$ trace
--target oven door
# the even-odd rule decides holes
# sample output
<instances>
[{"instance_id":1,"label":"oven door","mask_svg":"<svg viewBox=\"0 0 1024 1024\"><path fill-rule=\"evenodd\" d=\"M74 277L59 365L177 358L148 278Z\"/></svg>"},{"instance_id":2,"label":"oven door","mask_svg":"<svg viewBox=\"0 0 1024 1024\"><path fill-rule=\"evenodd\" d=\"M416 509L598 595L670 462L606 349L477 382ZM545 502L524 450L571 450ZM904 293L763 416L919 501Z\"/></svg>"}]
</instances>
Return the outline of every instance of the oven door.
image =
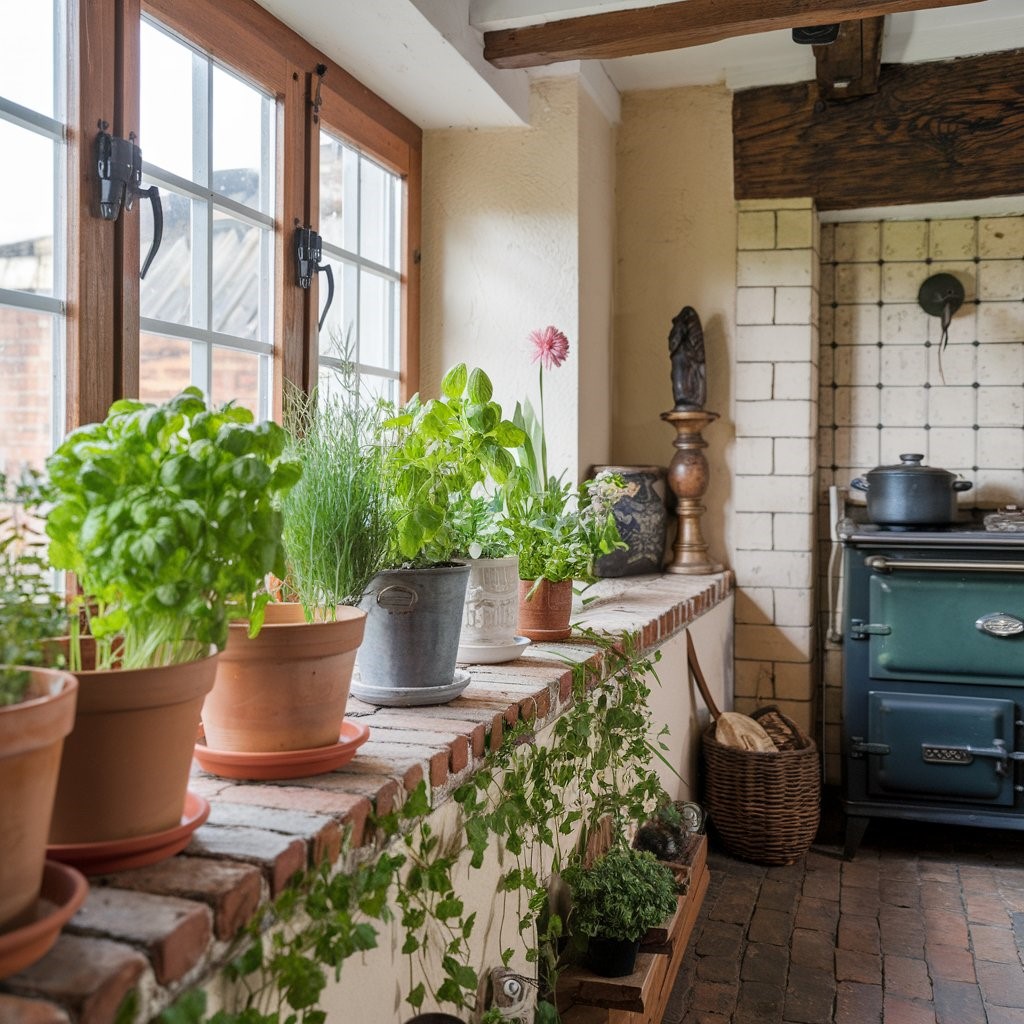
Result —
<instances>
[{"instance_id":1,"label":"oven door","mask_svg":"<svg viewBox=\"0 0 1024 1024\"><path fill-rule=\"evenodd\" d=\"M892 798L910 796L1008 806L1014 803L1014 744L1016 712L1014 700L889 692L869 691L868 743L862 747L868 758L868 790L872 795Z\"/></svg>"},{"instance_id":2,"label":"oven door","mask_svg":"<svg viewBox=\"0 0 1024 1024\"><path fill-rule=\"evenodd\" d=\"M891 571L872 573L869 583L869 623L864 631L869 635L869 675L875 679L910 679L967 683L1005 679L1017 686L1024 675L1024 575L982 571L977 564L959 572L899 568L899 562L890 561Z\"/></svg>"}]
</instances>

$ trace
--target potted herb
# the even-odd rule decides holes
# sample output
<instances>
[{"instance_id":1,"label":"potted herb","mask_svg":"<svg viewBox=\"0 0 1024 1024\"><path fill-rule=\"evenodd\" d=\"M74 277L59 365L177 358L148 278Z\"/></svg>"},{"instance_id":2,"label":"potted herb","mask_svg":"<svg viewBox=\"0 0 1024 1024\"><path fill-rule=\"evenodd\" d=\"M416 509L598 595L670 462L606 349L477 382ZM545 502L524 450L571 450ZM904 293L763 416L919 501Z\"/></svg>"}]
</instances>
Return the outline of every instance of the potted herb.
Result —
<instances>
[{"instance_id":1,"label":"potted herb","mask_svg":"<svg viewBox=\"0 0 1024 1024\"><path fill-rule=\"evenodd\" d=\"M274 503L297 481L299 468L284 456L286 434L277 423L254 423L250 411L230 404L209 408L197 388L188 388L161 406L126 399L114 403L104 421L74 430L47 461L49 559L55 568L74 572L82 592L73 605L86 622L94 648L92 655L73 629L70 644L71 665L80 682L76 727L65 748L50 841L62 847L160 834L181 824L190 765L204 697L213 686L217 651L225 646L231 609L241 605L256 628L266 596L253 596L266 572L284 573L280 514Z\"/></svg>"},{"instance_id":2,"label":"potted herb","mask_svg":"<svg viewBox=\"0 0 1024 1024\"><path fill-rule=\"evenodd\" d=\"M275 600L266 605L260 635L250 638L245 621L232 623L228 644L219 661L215 686L206 699L202 715L208 746L219 751L262 753L305 750L339 744L357 650L363 638L366 612L357 607L371 579L384 567L392 530L391 511L382 485L384 452L377 440L379 417L377 404L364 404L350 375L342 378L342 394L320 389L308 396L294 389L288 396L286 422L290 435L286 453L301 469L300 481L284 495L281 504L287 573ZM330 770L331 761L324 759L323 770Z\"/></svg>"},{"instance_id":3,"label":"potted herb","mask_svg":"<svg viewBox=\"0 0 1024 1024\"><path fill-rule=\"evenodd\" d=\"M468 683L468 676L456 676L455 669L469 566L458 560L465 540L460 510L488 476L499 484L507 480L515 465L510 450L522 442L522 432L502 417L500 407L492 399L493 387L485 372L458 364L444 376L440 398L423 401L417 395L384 423L384 488L389 497L394 526L389 545L388 567L372 580L360 606L367 610L366 639L358 657L359 682L352 684L355 695L374 703L437 703L452 699Z\"/></svg>"},{"instance_id":4,"label":"potted herb","mask_svg":"<svg viewBox=\"0 0 1024 1024\"><path fill-rule=\"evenodd\" d=\"M649 929L665 921L677 908L677 886L671 871L650 853L616 844L589 867L575 866L567 868L562 875L572 894L570 925L578 944L587 939L587 964L594 972L606 977L617 977L632 974L641 939Z\"/></svg>"},{"instance_id":5,"label":"potted herb","mask_svg":"<svg viewBox=\"0 0 1024 1024\"><path fill-rule=\"evenodd\" d=\"M516 452L519 465L516 486L509 488L505 521L514 538L519 557L520 592L519 603L519 633L534 640L557 640L569 637L574 580L594 581L594 560L624 546L619 536L612 509L625 490L620 477L605 472L577 487L564 480L564 472L557 477L549 473L544 418L544 370L560 367L569 354L569 344L564 334L551 326L531 334L535 360L539 363L539 417L528 402L517 408L513 421L523 430L524 440Z\"/></svg>"},{"instance_id":6,"label":"potted herb","mask_svg":"<svg viewBox=\"0 0 1024 1024\"><path fill-rule=\"evenodd\" d=\"M63 743L73 724L78 684L71 674L43 667L44 641L63 629L67 618L60 600L49 585L46 566L40 554L40 540L23 505L29 485L19 487L14 495L8 495L6 476L0 473L0 501L10 510L0 517L0 817L4 837L0 868L0 932L14 929L33 921L43 880L47 841ZM32 961L19 960L17 965L0 964L0 977Z\"/></svg>"}]
</instances>

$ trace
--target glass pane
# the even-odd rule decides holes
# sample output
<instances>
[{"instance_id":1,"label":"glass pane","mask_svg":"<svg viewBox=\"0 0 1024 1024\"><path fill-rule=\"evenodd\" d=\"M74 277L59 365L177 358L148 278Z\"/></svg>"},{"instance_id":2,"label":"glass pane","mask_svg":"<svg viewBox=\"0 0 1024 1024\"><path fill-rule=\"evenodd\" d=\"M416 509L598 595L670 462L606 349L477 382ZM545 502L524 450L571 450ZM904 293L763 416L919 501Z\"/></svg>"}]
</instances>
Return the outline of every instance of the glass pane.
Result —
<instances>
[{"instance_id":1,"label":"glass pane","mask_svg":"<svg viewBox=\"0 0 1024 1024\"><path fill-rule=\"evenodd\" d=\"M186 340L142 333L140 337L140 398L145 401L162 402L174 396L191 383L191 343Z\"/></svg>"},{"instance_id":2,"label":"glass pane","mask_svg":"<svg viewBox=\"0 0 1024 1024\"><path fill-rule=\"evenodd\" d=\"M394 176L370 161L363 159L361 163L360 222L360 255L391 268L395 260L391 245L393 234L394 206Z\"/></svg>"},{"instance_id":3,"label":"glass pane","mask_svg":"<svg viewBox=\"0 0 1024 1024\"><path fill-rule=\"evenodd\" d=\"M261 414L260 403L260 364L266 357L256 354L214 345L212 355L211 403L218 404L231 400L251 410L258 418Z\"/></svg>"},{"instance_id":4,"label":"glass pane","mask_svg":"<svg viewBox=\"0 0 1024 1024\"><path fill-rule=\"evenodd\" d=\"M398 329L397 308L397 287L395 282L364 271L360 275L359 358L360 364L390 369L397 369L397 333Z\"/></svg>"},{"instance_id":5,"label":"glass pane","mask_svg":"<svg viewBox=\"0 0 1024 1024\"><path fill-rule=\"evenodd\" d=\"M269 319L269 285L261 276L261 236L269 234L263 229L248 225L215 209L213 229L213 330L244 338L269 340L269 324L261 322L261 304L265 316Z\"/></svg>"},{"instance_id":6,"label":"glass pane","mask_svg":"<svg viewBox=\"0 0 1024 1024\"><path fill-rule=\"evenodd\" d=\"M4 26L4 36L7 42L3 49L3 58L0 62L0 95L23 106L52 117L58 116L54 106L54 3L43 0L0 0L0 25Z\"/></svg>"},{"instance_id":7,"label":"glass pane","mask_svg":"<svg viewBox=\"0 0 1024 1024\"><path fill-rule=\"evenodd\" d=\"M265 212L272 212L273 196L270 182L262 179L263 153L273 151L269 111L270 105L259 91L219 67L214 66L212 79L213 101L213 185L216 192L226 195L247 206Z\"/></svg>"},{"instance_id":8,"label":"glass pane","mask_svg":"<svg viewBox=\"0 0 1024 1024\"><path fill-rule=\"evenodd\" d=\"M397 400L397 382L392 379L364 373L361 377L361 396L364 401L380 398L393 402Z\"/></svg>"},{"instance_id":9,"label":"glass pane","mask_svg":"<svg viewBox=\"0 0 1024 1024\"><path fill-rule=\"evenodd\" d=\"M332 136L321 131L320 172L320 215L318 231L325 240L350 252L356 252L358 247L358 190L359 156L354 150ZM351 215L344 216L346 209Z\"/></svg>"},{"instance_id":10,"label":"glass pane","mask_svg":"<svg viewBox=\"0 0 1024 1024\"><path fill-rule=\"evenodd\" d=\"M347 350L353 358L357 358L356 333L355 323L358 299L358 269L355 265L328 259L334 276L335 288L334 298L319 335L319 345L320 355L341 358ZM325 273L319 276L319 307L321 316L327 300L327 282Z\"/></svg>"},{"instance_id":11,"label":"glass pane","mask_svg":"<svg viewBox=\"0 0 1024 1024\"><path fill-rule=\"evenodd\" d=\"M171 323L187 324L191 323L192 262L191 201L185 196L160 188L164 222L161 246L140 287L141 315ZM140 202L140 260L145 260L152 241L152 215L150 202Z\"/></svg>"},{"instance_id":12,"label":"glass pane","mask_svg":"<svg viewBox=\"0 0 1024 1024\"><path fill-rule=\"evenodd\" d=\"M194 142L201 151L205 151L205 139L193 139L193 51L143 19L141 27L141 98L139 145L142 149L144 161L172 172L184 178L194 180L193 146ZM199 151L199 167L205 164L203 153Z\"/></svg>"},{"instance_id":13,"label":"glass pane","mask_svg":"<svg viewBox=\"0 0 1024 1024\"><path fill-rule=\"evenodd\" d=\"M8 413L17 409L17 416L5 415L3 428L0 432L0 468L12 476L17 476L24 465L40 469L53 446L53 377L54 331L60 330L59 321L50 315L0 305L0 408Z\"/></svg>"},{"instance_id":14,"label":"glass pane","mask_svg":"<svg viewBox=\"0 0 1024 1024\"><path fill-rule=\"evenodd\" d=\"M397 381L371 374L361 374L359 381L359 398L362 403L376 401L379 397L393 402L397 396ZM343 381L339 370L330 366L321 366L319 373L319 391L328 400L346 401L350 393Z\"/></svg>"},{"instance_id":15,"label":"glass pane","mask_svg":"<svg viewBox=\"0 0 1024 1024\"><path fill-rule=\"evenodd\" d=\"M53 289L53 230L55 143L34 133L0 120L0 153L4 154L7 171L3 179L9 186L0 190L0 287L14 290L51 294Z\"/></svg>"}]
</instances>

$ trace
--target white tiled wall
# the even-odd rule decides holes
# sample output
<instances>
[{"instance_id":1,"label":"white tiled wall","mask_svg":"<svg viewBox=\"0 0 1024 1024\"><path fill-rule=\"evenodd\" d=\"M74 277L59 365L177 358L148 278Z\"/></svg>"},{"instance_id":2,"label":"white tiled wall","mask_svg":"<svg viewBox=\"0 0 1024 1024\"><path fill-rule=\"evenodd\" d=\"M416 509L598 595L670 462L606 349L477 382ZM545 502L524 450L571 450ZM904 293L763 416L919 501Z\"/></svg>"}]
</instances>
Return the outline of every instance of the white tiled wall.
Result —
<instances>
[{"instance_id":1,"label":"white tiled wall","mask_svg":"<svg viewBox=\"0 0 1024 1024\"><path fill-rule=\"evenodd\" d=\"M819 262L817 217L810 200L741 202L738 214L736 405L735 551L734 562L738 589L736 607L736 707L743 712L768 701L776 703L807 730L812 730L817 654L813 592L818 420L818 286Z\"/></svg>"},{"instance_id":2,"label":"white tiled wall","mask_svg":"<svg viewBox=\"0 0 1024 1024\"><path fill-rule=\"evenodd\" d=\"M927 464L957 472L975 485L963 503L985 508L1024 501L1024 216L825 224L820 227L820 369L818 462L821 471L817 499L823 503L829 484L848 488L851 479L879 465L897 463L902 452L921 452ZM929 276L941 272L954 274L965 287L965 302L953 317L940 369L940 320L925 313L917 303L918 289ZM829 778L838 781L841 668L840 648L829 644L823 627L826 731L824 740ZM828 517L825 505L819 504L818 527L822 573L828 560ZM828 580L819 577L820 608L824 611Z\"/></svg>"}]
</instances>

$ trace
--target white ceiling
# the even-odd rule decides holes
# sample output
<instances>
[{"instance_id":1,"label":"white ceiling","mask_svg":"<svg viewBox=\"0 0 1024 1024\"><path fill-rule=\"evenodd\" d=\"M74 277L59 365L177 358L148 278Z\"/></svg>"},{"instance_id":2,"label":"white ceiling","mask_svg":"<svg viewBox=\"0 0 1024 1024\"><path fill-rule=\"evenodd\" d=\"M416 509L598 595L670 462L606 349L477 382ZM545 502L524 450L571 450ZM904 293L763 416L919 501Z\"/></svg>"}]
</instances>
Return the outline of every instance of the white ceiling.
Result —
<instances>
[{"instance_id":1,"label":"white ceiling","mask_svg":"<svg viewBox=\"0 0 1024 1024\"><path fill-rule=\"evenodd\" d=\"M509 126L526 122L529 76L580 70L605 98L605 110L615 109L607 97L618 91L723 83L734 89L814 78L812 48L794 44L788 31L746 36L681 50L604 61L554 65L529 72L493 69L482 57L484 31L543 20L666 3L670 0L361 0L257 0L266 8L423 128ZM1024 47L1024 0L985 0L960 6L888 16L883 44L882 62L913 62Z\"/></svg>"}]
</instances>

